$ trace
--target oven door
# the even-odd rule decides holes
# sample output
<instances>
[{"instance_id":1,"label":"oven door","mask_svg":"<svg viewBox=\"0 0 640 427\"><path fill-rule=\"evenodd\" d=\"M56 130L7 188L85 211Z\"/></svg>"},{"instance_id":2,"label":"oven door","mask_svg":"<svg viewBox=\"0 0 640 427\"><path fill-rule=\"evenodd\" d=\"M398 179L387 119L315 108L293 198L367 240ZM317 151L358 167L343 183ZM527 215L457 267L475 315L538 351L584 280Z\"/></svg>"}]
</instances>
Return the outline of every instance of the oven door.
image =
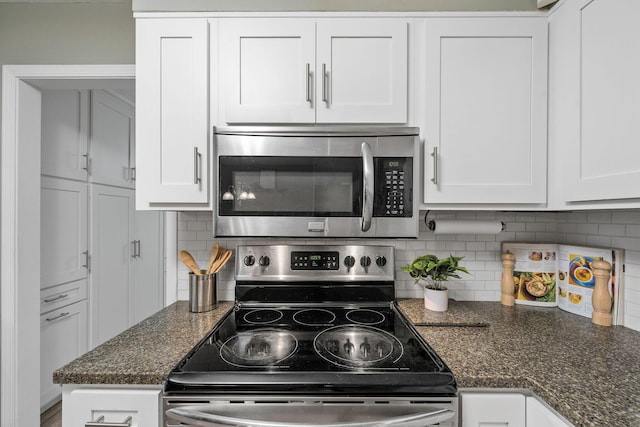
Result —
<instances>
[{"instance_id":1,"label":"oven door","mask_svg":"<svg viewBox=\"0 0 640 427\"><path fill-rule=\"evenodd\" d=\"M346 236L375 236L372 226L374 203L374 160L371 146L377 142L375 138L342 139L314 137L284 137L244 135L218 135L217 139L217 160L218 178L216 236L327 236L329 231Z\"/></svg>"},{"instance_id":2,"label":"oven door","mask_svg":"<svg viewBox=\"0 0 640 427\"><path fill-rule=\"evenodd\" d=\"M377 398L373 400L352 398L340 400L328 400L324 397L317 400L305 399L296 399L285 401L277 398L267 399L257 399L213 400L206 404L197 404L197 399L185 399L183 405L176 402L168 405L165 397L165 426L236 427L369 427L373 426L398 427L425 427L435 425L442 427L458 427L457 397L437 398L391 399Z\"/></svg>"}]
</instances>

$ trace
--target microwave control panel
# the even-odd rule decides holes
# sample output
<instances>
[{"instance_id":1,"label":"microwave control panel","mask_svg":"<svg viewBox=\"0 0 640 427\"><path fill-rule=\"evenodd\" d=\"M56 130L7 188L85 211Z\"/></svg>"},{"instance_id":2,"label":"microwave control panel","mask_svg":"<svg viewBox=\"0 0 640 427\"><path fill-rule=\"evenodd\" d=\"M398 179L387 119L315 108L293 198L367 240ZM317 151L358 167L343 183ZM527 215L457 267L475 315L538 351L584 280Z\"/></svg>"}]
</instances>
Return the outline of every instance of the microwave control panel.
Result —
<instances>
[{"instance_id":1,"label":"microwave control panel","mask_svg":"<svg viewBox=\"0 0 640 427\"><path fill-rule=\"evenodd\" d=\"M412 197L412 189L413 171L412 158L375 158L376 183L380 183L383 185L377 185L374 205L374 216L379 217L411 217L413 200Z\"/></svg>"}]
</instances>

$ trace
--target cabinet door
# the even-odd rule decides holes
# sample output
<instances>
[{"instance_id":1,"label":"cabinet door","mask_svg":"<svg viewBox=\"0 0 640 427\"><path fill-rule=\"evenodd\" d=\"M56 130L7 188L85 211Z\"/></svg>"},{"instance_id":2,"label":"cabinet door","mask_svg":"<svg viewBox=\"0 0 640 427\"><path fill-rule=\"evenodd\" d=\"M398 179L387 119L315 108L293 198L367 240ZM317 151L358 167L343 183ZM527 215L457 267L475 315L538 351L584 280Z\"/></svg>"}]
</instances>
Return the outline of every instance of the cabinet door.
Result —
<instances>
[{"instance_id":1,"label":"cabinet door","mask_svg":"<svg viewBox=\"0 0 640 427\"><path fill-rule=\"evenodd\" d=\"M557 27L563 35L571 37L570 50L561 54L576 60L570 66L570 73L562 81L566 85L579 87L570 98L562 97L559 101L569 105L559 112L565 118L556 126L573 126L575 130L570 132L570 139L558 138L557 144L568 144L563 164L565 168L565 200L572 201L609 200L640 197L640 153L638 117L640 117L640 58L637 53L640 39L640 27L636 24L640 18L640 2L633 0L606 1L602 0L581 0L563 4L561 13L567 20ZM577 116L572 116L577 109Z\"/></svg>"},{"instance_id":2,"label":"cabinet door","mask_svg":"<svg viewBox=\"0 0 640 427\"><path fill-rule=\"evenodd\" d=\"M315 123L315 106L319 100L313 98L313 86L315 63L315 22L310 19L272 19L258 18L256 19L221 19L219 27L220 31L220 46L224 53L220 57L224 67L223 88L227 88L224 115L226 123Z\"/></svg>"},{"instance_id":3,"label":"cabinet door","mask_svg":"<svg viewBox=\"0 0 640 427\"><path fill-rule=\"evenodd\" d=\"M534 397L526 397L526 423L527 427L568 427L570 425L555 414L552 410L547 407L538 399Z\"/></svg>"},{"instance_id":4,"label":"cabinet door","mask_svg":"<svg viewBox=\"0 0 640 427\"><path fill-rule=\"evenodd\" d=\"M162 425L161 408L161 390L128 388L124 387L111 389L105 388L86 387L82 386L69 392L65 390L63 397L62 427L73 427L82 426L103 416L103 423L122 423L130 416L130 427L157 427Z\"/></svg>"},{"instance_id":5,"label":"cabinet door","mask_svg":"<svg viewBox=\"0 0 640 427\"><path fill-rule=\"evenodd\" d=\"M41 277L40 288L44 289L53 286L82 279L87 277L88 242L87 237L87 216L88 208L86 183L66 179L41 176L41 211L40 216L41 228L40 265Z\"/></svg>"},{"instance_id":6,"label":"cabinet door","mask_svg":"<svg viewBox=\"0 0 640 427\"><path fill-rule=\"evenodd\" d=\"M133 296L131 289L132 277L131 263L134 219L134 191L132 190L94 184L91 188L91 264L90 291L91 309L90 313L91 333L91 349L128 328L132 323L132 307L131 303Z\"/></svg>"},{"instance_id":7,"label":"cabinet door","mask_svg":"<svg viewBox=\"0 0 640 427\"><path fill-rule=\"evenodd\" d=\"M134 167L133 161L134 139L134 107L104 90L91 91L91 126L89 146L90 158L90 182L95 183L133 188L134 184L132 168Z\"/></svg>"},{"instance_id":8,"label":"cabinet door","mask_svg":"<svg viewBox=\"0 0 640 427\"><path fill-rule=\"evenodd\" d=\"M407 113L408 45L407 46L408 21L400 19L335 19L319 20L317 26L316 97L317 123L407 123Z\"/></svg>"},{"instance_id":9,"label":"cabinet door","mask_svg":"<svg viewBox=\"0 0 640 427\"><path fill-rule=\"evenodd\" d=\"M426 21L426 93L424 203L546 203L546 159L547 27L546 18L483 18L431 19Z\"/></svg>"},{"instance_id":10,"label":"cabinet door","mask_svg":"<svg viewBox=\"0 0 640 427\"><path fill-rule=\"evenodd\" d=\"M164 305L164 238L164 226L163 213L154 211L134 211L134 233L132 262L133 274L133 323L139 322L161 309Z\"/></svg>"},{"instance_id":11,"label":"cabinet door","mask_svg":"<svg viewBox=\"0 0 640 427\"><path fill-rule=\"evenodd\" d=\"M462 427L525 427L525 409L526 401L524 395L517 393L462 393L461 407L462 413Z\"/></svg>"},{"instance_id":12,"label":"cabinet door","mask_svg":"<svg viewBox=\"0 0 640 427\"><path fill-rule=\"evenodd\" d=\"M40 316L40 323L41 327L40 334L40 402L41 408L59 397L62 391L60 385L52 383L53 372L72 360L87 352L87 300L78 302Z\"/></svg>"},{"instance_id":13,"label":"cabinet door","mask_svg":"<svg viewBox=\"0 0 640 427\"><path fill-rule=\"evenodd\" d=\"M42 94L42 117L41 170L42 174L83 181L87 180L87 149L89 100L88 91L84 90L44 90Z\"/></svg>"},{"instance_id":14,"label":"cabinet door","mask_svg":"<svg viewBox=\"0 0 640 427\"><path fill-rule=\"evenodd\" d=\"M148 208L154 203L165 203L188 204L209 202L209 171L208 78L208 23L205 18L195 19L136 19L136 181L138 208L143 209Z\"/></svg>"}]
</instances>

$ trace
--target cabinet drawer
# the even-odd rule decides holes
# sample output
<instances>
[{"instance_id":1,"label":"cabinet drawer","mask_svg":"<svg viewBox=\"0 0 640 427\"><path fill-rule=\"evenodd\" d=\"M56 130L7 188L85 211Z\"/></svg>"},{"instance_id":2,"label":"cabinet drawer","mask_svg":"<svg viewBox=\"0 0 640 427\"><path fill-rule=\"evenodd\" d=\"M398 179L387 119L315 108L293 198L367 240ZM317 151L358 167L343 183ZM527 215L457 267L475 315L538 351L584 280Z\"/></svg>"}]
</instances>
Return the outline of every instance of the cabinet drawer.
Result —
<instances>
[{"instance_id":1,"label":"cabinet drawer","mask_svg":"<svg viewBox=\"0 0 640 427\"><path fill-rule=\"evenodd\" d=\"M87 422L94 421L102 417L105 424L110 422L119 423L130 417L130 426L135 427L156 427L161 425L161 419L160 400L161 390L155 388L135 388L131 387L97 388L90 386L77 386L78 388L71 387L64 385L63 390L63 427L82 426Z\"/></svg>"},{"instance_id":2,"label":"cabinet drawer","mask_svg":"<svg viewBox=\"0 0 640 427\"><path fill-rule=\"evenodd\" d=\"M49 288L41 291L40 302L40 313L43 314L82 300L86 299L87 295L87 280L85 279L80 280Z\"/></svg>"}]
</instances>

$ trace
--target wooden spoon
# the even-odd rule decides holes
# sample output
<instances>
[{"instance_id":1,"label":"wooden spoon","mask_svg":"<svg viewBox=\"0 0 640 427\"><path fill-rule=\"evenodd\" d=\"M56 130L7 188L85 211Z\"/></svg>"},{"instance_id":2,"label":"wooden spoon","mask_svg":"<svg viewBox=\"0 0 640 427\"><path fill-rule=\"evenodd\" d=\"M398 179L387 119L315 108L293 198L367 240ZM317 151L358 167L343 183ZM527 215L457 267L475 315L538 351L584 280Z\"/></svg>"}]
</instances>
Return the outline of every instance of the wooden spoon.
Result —
<instances>
[{"instance_id":1,"label":"wooden spoon","mask_svg":"<svg viewBox=\"0 0 640 427\"><path fill-rule=\"evenodd\" d=\"M232 251L230 250L226 250L220 259L217 260L214 264L211 271L212 273L216 273L220 271L220 269L224 266L231 256L232 255Z\"/></svg>"},{"instance_id":2,"label":"wooden spoon","mask_svg":"<svg viewBox=\"0 0 640 427\"><path fill-rule=\"evenodd\" d=\"M212 271L212 267L217 258L219 257L218 252L220 251L220 247L218 243L216 242L215 242L211 249L210 256L207 269L207 274L210 274Z\"/></svg>"},{"instance_id":3,"label":"wooden spoon","mask_svg":"<svg viewBox=\"0 0 640 427\"><path fill-rule=\"evenodd\" d=\"M192 255L188 252L184 250L183 250L179 252L179 257L182 262L196 275L200 275L202 273L201 272L195 260Z\"/></svg>"}]
</instances>

